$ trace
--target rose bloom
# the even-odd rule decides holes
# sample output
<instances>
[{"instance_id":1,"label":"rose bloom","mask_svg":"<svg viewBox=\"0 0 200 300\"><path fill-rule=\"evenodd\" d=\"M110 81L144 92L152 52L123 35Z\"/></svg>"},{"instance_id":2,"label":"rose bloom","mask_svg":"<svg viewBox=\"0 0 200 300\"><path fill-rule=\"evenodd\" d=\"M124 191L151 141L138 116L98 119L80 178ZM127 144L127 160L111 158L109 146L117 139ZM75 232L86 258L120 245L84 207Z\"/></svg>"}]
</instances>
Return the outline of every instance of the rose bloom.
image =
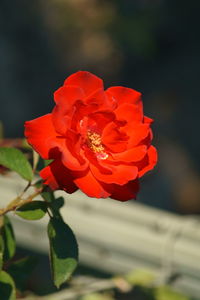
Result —
<instances>
[{"instance_id":1,"label":"rose bloom","mask_svg":"<svg viewBox=\"0 0 200 300\"><path fill-rule=\"evenodd\" d=\"M139 188L139 178L154 167L157 161L157 153L155 148L151 145L152 137L152 132L150 126L153 120L143 115L143 107L140 93L132 89L119 86L111 87L104 91L102 80L89 72L80 71L66 78L63 86L58 89L54 94L55 106L52 112L48 114L30 121L25 122L25 135L30 145L40 154L43 159L54 160L40 172L45 184L54 190L61 189L69 193L73 193L79 188L87 195L91 197L102 198L110 197L114 199L124 201L135 198Z\"/></svg>"}]
</instances>

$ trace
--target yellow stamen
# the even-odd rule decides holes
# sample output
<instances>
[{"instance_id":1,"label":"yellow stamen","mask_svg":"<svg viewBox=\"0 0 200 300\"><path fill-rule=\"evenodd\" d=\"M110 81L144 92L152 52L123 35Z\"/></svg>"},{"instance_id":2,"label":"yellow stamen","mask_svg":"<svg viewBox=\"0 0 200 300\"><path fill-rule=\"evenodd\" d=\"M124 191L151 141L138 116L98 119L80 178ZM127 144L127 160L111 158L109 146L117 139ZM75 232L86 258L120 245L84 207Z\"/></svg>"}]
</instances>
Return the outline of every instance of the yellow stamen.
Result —
<instances>
[{"instance_id":1,"label":"yellow stamen","mask_svg":"<svg viewBox=\"0 0 200 300\"><path fill-rule=\"evenodd\" d=\"M105 148L103 147L100 134L93 132L89 130L88 130L87 134L88 140L88 145L92 151L96 154L97 158L101 159L105 159L109 156L108 155L105 151Z\"/></svg>"}]
</instances>

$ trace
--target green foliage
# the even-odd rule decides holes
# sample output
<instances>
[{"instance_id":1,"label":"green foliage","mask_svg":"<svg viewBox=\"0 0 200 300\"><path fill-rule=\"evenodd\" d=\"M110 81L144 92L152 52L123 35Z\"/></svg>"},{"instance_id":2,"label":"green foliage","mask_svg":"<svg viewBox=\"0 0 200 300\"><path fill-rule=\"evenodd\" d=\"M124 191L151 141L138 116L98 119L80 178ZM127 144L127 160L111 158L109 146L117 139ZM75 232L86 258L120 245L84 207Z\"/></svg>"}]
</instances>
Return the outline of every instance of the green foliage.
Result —
<instances>
[{"instance_id":1,"label":"green foliage","mask_svg":"<svg viewBox=\"0 0 200 300\"><path fill-rule=\"evenodd\" d=\"M2 269L3 264L3 260L4 246L4 242L2 237L0 234L0 272Z\"/></svg>"},{"instance_id":2,"label":"green foliage","mask_svg":"<svg viewBox=\"0 0 200 300\"><path fill-rule=\"evenodd\" d=\"M16 214L22 218L28 220L36 220L40 219L45 216L45 215L47 211L47 206L45 202L44 201L40 201L36 200L38 201L33 201L29 203L27 203L20 207L16 210Z\"/></svg>"},{"instance_id":3,"label":"green foliage","mask_svg":"<svg viewBox=\"0 0 200 300\"><path fill-rule=\"evenodd\" d=\"M113 300L116 298L113 298L110 294L106 293L91 293L93 294L89 294L84 296L79 299L81 300Z\"/></svg>"},{"instance_id":4,"label":"green foliage","mask_svg":"<svg viewBox=\"0 0 200 300\"><path fill-rule=\"evenodd\" d=\"M29 276L33 270L35 266L37 261L36 258L32 257L26 257L16 261L10 265L7 271L12 277L15 280L16 288L21 291L24 291L26 287L26 283L29 278Z\"/></svg>"},{"instance_id":5,"label":"green foliage","mask_svg":"<svg viewBox=\"0 0 200 300\"><path fill-rule=\"evenodd\" d=\"M52 213L54 217L62 218L59 211L60 209L64 204L64 198L62 197L55 198L54 193L47 188L46 191L42 192L41 196L42 196L45 201L48 202L48 205L51 210Z\"/></svg>"},{"instance_id":6,"label":"green foliage","mask_svg":"<svg viewBox=\"0 0 200 300\"><path fill-rule=\"evenodd\" d=\"M43 182L40 178L39 180L37 180L34 184L35 187L39 189L40 188L42 187Z\"/></svg>"},{"instance_id":7,"label":"green foliage","mask_svg":"<svg viewBox=\"0 0 200 300\"><path fill-rule=\"evenodd\" d=\"M30 164L24 155L21 151L15 148L0 147L0 165L4 165L3 166L16 172L23 178L28 181L31 181L33 177L33 172Z\"/></svg>"},{"instance_id":8,"label":"green foliage","mask_svg":"<svg viewBox=\"0 0 200 300\"><path fill-rule=\"evenodd\" d=\"M6 216L4 216L3 225L1 229L1 232L4 244L4 253L3 258L4 256L4 261L11 259L14 256L16 248L16 245L14 233L12 225L8 217Z\"/></svg>"},{"instance_id":9,"label":"green foliage","mask_svg":"<svg viewBox=\"0 0 200 300\"><path fill-rule=\"evenodd\" d=\"M41 193L41 195L46 202L51 203L56 200L53 192L47 188L46 189L46 190Z\"/></svg>"},{"instance_id":10,"label":"green foliage","mask_svg":"<svg viewBox=\"0 0 200 300\"><path fill-rule=\"evenodd\" d=\"M9 274L4 271L0 271L0 299L5 300L15 300L16 298L16 293L15 284L13 280L10 276Z\"/></svg>"},{"instance_id":11,"label":"green foliage","mask_svg":"<svg viewBox=\"0 0 200 300\"><path fill-rule=\"evenodd\" d=\"M69 279L76 267L78 262L78 247L76 239L71 229L68 225L64 223L62 219L55 218L51 218L48 225L48 234L50 246L50 258L53 280L57 288L68 279Z\"/></svg>"},{"instance_id":12,"label":"green foliage","mask_svg":"<svg viewBox=\"0 0 200 300\"><path fill-rule=\"evenodd\" d=\"M140 285L146 287L144 286L148 287L151 283L152 284L155 279L155 275L151 272L147 270L137 269L139 270L135 270L126 275L126 277L125 277L128 282L133 285Z\"/></svg>"},{"instance_id":13,"label":"green foliage","mask_svg":"<svg viewBox=\"0 0 200 300\"><path fill-rule=\"evenodd\" d=\"M44 166L45 167L49 165L53 160L51 159L49 160L43 160Z\"/></svg>"},{"instance_id":14,"label":"green foliage","mask_svg":"<svg viewBox=\"0 0 200 300\"><path fill-rule=\"evenodd\" d=\"M154 293L155 297L155 300L184 300L188 300L190 299L186 296L182 294L172 290L170 287L166 286L162 286L157 288L156 288Z\"/></svg>"},{"instance_id":15,"label":"green foliage","mask_svg":"<svg viewBox=\"0 0 200 300\"><path fill-rule=\"evenodd\" d=\"M52 203L51 207L55 210L59 211L60 208L63 207L64 203L64 198L62 197L58 197L60 198L56 198L54 202Z\"/></svg>"}]
</instances>

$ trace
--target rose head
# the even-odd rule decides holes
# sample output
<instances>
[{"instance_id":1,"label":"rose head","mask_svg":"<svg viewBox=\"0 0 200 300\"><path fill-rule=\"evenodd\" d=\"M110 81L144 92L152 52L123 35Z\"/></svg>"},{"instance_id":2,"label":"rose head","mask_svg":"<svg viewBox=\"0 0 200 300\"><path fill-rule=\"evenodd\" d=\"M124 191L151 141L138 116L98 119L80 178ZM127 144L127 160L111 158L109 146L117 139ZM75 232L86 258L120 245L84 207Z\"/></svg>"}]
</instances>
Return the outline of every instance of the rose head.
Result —
<instances>
[{"instance_id":1,"label":"rose head","mask_svg":"<svg viewBox=\"0 0 200 300\"><path fill-rule=\"evenodd\" d=\"M136 197L139 187L139 178L144 174L155 166L157 159L157 153L155 148L151 146L152 134L150 127L152 119L148 118L143 115L143 108L140 93L132 89L118 86L109 88L104 92L102 80L89 72L80 71L70 76L65 80L64 85L54 93L54 99L56 104L52 112L46 115L25 123L25 135L30 145L40 154L43 159L51 159L54 161L42 170L40 174L46 185L50 186L53 190L61 189L71 194L79 188L86 194L91 197L102 198L110 197L118 200L125 201Z\"/></svg>"}]
</instances>

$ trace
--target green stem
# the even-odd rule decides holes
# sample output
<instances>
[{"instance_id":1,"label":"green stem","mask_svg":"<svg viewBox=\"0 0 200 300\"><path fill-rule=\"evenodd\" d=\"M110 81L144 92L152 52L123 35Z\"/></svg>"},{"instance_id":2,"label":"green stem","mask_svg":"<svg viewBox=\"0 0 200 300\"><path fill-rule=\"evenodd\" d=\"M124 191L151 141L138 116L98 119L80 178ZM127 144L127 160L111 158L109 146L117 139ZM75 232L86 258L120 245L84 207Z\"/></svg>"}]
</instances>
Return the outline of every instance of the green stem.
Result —
<instances>
[{"instance_id":1,"label":"green stem","mask_svg":"<svg viewBox=\"0 0 200 300\"><path fill-rule=\"evenodd\" d=\"M28 188L28 186L21 195L17 197L9 203L7 207L2 209L0 209L0 216L2 216L7 213L11 211L14 211L19 207L25 204L26 203L30 202L38 195L42 192L43 188L43 187L39 189L35 192L27 197L28 198L22 199L22 197L24 193Z\"/></svg>"}]
</instances>

